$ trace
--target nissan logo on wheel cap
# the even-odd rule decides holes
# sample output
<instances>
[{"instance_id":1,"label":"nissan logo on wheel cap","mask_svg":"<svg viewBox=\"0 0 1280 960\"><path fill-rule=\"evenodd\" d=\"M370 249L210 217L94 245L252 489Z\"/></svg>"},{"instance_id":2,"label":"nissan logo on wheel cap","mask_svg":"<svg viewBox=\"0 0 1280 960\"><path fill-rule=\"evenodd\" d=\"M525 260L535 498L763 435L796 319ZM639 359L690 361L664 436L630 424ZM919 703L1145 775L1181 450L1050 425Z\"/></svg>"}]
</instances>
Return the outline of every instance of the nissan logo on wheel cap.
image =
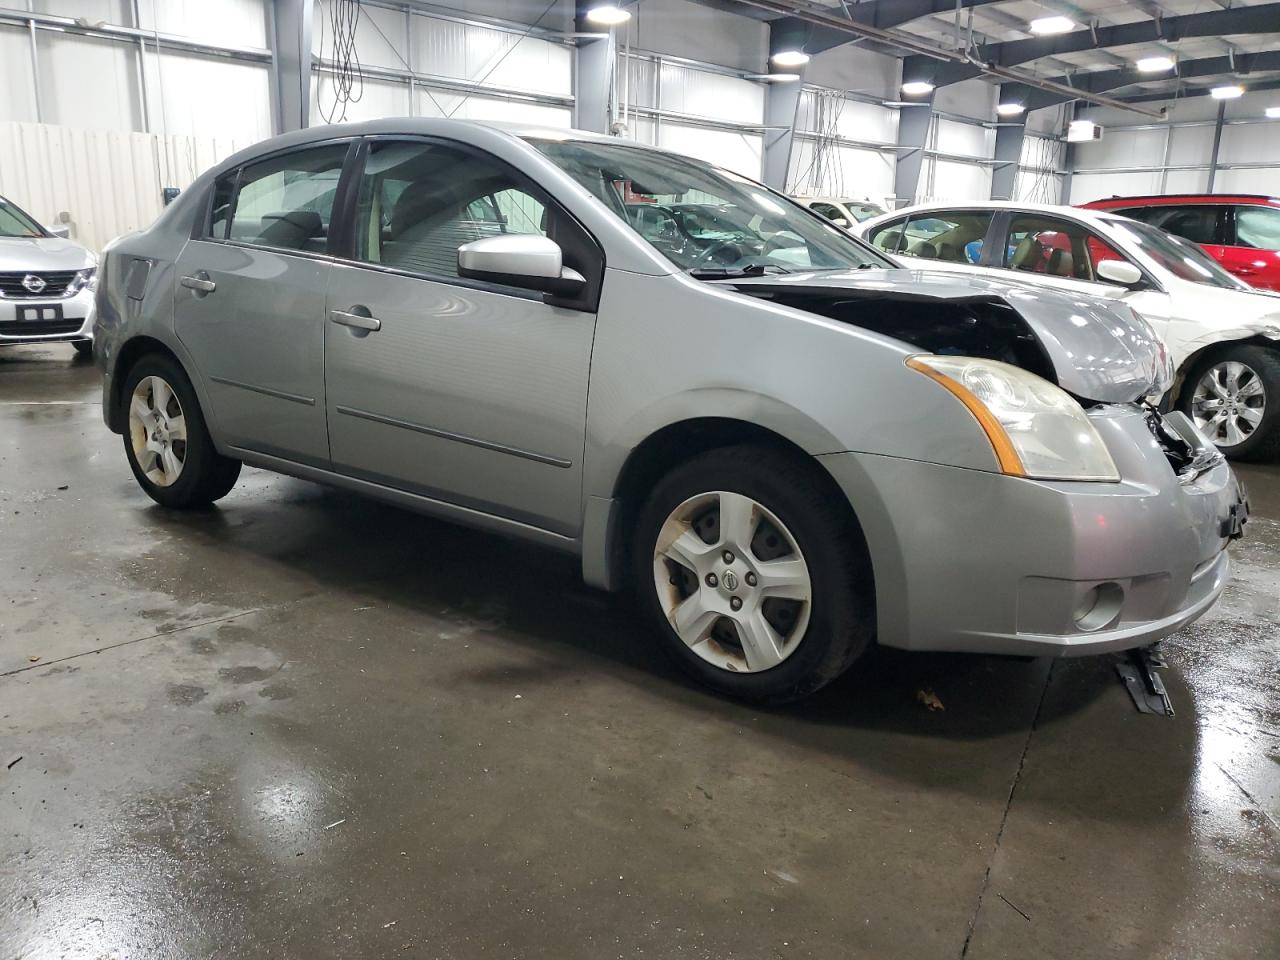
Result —
<instances>
[{"instance_id":1,"label":"nissan logo on wheel cap","mask_svg":"<svg viewBox=\"0 0 1280 960\"><path fill-rule=\"evenodd\" d=\"M23 276L22 286L28 291L34 294L38 294L44 290L47 284L41 277L31 274Z\"/></svg>"}]
</instances>

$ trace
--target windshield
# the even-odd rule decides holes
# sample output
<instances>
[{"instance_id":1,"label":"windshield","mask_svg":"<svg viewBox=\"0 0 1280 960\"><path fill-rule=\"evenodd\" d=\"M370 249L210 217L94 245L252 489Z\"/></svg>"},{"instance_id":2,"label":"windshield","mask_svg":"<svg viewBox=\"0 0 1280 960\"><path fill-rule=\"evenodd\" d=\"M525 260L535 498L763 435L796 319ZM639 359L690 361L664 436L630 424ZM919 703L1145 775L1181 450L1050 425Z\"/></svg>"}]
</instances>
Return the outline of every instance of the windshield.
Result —
<instances>
[{"instance_id":1,"label":"windshield","mask_svg":"<svg viewBox=\"0 0 1280 960\"><path fill-rule=\"evenodd\" d=\"M45 231L24 212L4 199L0 198L0 237L23 238L33 238L45 236Z\"/></svg>"},{"instance_id":2,"label":"windshield","mask_svg":"<svg viewBox=\"0 0 1280 960\"><path fill-rule=\"evenodd\" d=\"M748 273L888 267L893 265L820 216L747 178L678 156L622 144L581 141L530 140L531 144L587 189L656 249L685 271L707 277Z\"/></svg>"},{"instance_id":3,"label":"windshield","mask_svg":"<svg viewBox=\"0 0 1280 960\"><path fill-rule=\"evenodd\" d=\"M1153 261L1182 280L1224 288L1241 289L1246 287L1206 254L1198 245L1145 223L1125 218L1108 218L1114 229Z\"/></svg>"}]
</instances>

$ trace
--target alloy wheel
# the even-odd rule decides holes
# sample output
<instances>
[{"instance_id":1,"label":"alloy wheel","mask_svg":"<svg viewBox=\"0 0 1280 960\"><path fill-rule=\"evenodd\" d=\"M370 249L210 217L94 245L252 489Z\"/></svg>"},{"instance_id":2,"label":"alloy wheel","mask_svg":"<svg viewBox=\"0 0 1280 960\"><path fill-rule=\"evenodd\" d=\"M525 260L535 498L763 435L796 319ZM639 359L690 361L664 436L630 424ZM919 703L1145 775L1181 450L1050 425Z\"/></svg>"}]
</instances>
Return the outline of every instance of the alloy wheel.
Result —
<instances>
[{"instance_id":1,"label":"alloy wheel","mask_svg":"<svg viewBox=\"0 0 1280 960\"><path fill-rule=\"evenodd\" d=\"M149 481L160 487L168 487L177 481L183 469L187 450L187 436L185 419L181 405L171 385L159 376L147 376L142 378L135 387L130 400L129 423L131 444L139 468Z\"/></svg>"},{"instance_id":2,"label":"alloy wheel","mask_svg":"<svg viewBox=\"0 0 1280 960\"><path fill-rule=\"evenodd\" d=\"M1261 423L1266 403L1265 387L1257 371L1241 361L1221 361L1205 371L1196 385L1191 404L1191 410L1196 426L1212 441L1220 447L1228 448L1240 444L1249 438Z\"/></svg>"},{"instance_id":3,"label":"alloy wheel","mask_svg":"<svg viewBox=\"0 0 1280 960\"><path fill-rule=\"evenodd\" d=\"M796 651L804 636L812 608L812 583L809 569L796 539L778 517L757 501L740 493L713 491L691 497L675 508L661 527L654 547L653 578L661 607L675 633L694 653L713 665L729 671L756 673L775 667Z\"/></svg>"}]
</instances>

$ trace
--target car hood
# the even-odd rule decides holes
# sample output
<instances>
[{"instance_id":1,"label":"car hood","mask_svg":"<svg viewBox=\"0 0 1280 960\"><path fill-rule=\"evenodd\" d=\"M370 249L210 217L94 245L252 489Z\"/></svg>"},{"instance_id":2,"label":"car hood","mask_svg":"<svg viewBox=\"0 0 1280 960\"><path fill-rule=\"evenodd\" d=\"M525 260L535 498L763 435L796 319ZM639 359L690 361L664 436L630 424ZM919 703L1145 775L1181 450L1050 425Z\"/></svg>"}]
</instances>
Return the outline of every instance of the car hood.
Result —
<instances>
[{"instance_id":1,"label":"car hood","mask_svg":"<svg viewBox=\"0 0 1280 960\"><path fill-rule=\"evenodd\" d=\"M23 238L0 237L0 272L23 271L45 271L78 270L95 265L95 258L85 248L69 240L55 237Z\"/></svg>"},{"instance_id":2,"label":"car hood","mask_svg":"<svg viewBox=\"0 0 1280 960\"><path fill-rule=\"evenodd\" d=\"M1052 365L1058 384L1077 397L1098 402L1119 403L1163 393L1172 382L1173 370L1163 343L1147 322L1122 302L1068 293L1032 284L974 275L932 271L887 268L788 274L734 279L731 284L742 293L785 300L788 293L802 295L809 304L816 298L921 301L944 303L998 302L1008 306L1024 321ZM849 314L850 322L857 324L856 311Z\"/></svg>"}]
</instances>

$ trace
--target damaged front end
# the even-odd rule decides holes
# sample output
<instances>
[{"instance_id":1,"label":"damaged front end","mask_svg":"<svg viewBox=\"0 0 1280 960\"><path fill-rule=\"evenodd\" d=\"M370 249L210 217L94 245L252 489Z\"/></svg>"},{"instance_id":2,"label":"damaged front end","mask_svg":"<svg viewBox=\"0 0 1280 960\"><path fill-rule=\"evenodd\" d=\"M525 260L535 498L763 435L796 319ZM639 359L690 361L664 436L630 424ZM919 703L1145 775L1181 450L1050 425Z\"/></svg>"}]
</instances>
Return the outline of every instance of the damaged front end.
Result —
<instances>
[{"instance_id":1,"label":"damaged front end","mask_svg":"<svg viewBox=\"0 0 1280 960\"><path fill-rule=\"evenodd\" d=\"M1027 370L1063 388L1090 414L1110 405L1141 406L1150 432L1178 477L1186 483L1221 460L1221 454L1189 425L1159 413L1154 403L1172 384L1174 371L1165 346L1146 321L1123 303L978 276L898 270L860 270L851 272L799 274L737 279L732 284L738 292L846 323L910 344L928 354L995 360Z\"/></svg>"}]
</instances>

